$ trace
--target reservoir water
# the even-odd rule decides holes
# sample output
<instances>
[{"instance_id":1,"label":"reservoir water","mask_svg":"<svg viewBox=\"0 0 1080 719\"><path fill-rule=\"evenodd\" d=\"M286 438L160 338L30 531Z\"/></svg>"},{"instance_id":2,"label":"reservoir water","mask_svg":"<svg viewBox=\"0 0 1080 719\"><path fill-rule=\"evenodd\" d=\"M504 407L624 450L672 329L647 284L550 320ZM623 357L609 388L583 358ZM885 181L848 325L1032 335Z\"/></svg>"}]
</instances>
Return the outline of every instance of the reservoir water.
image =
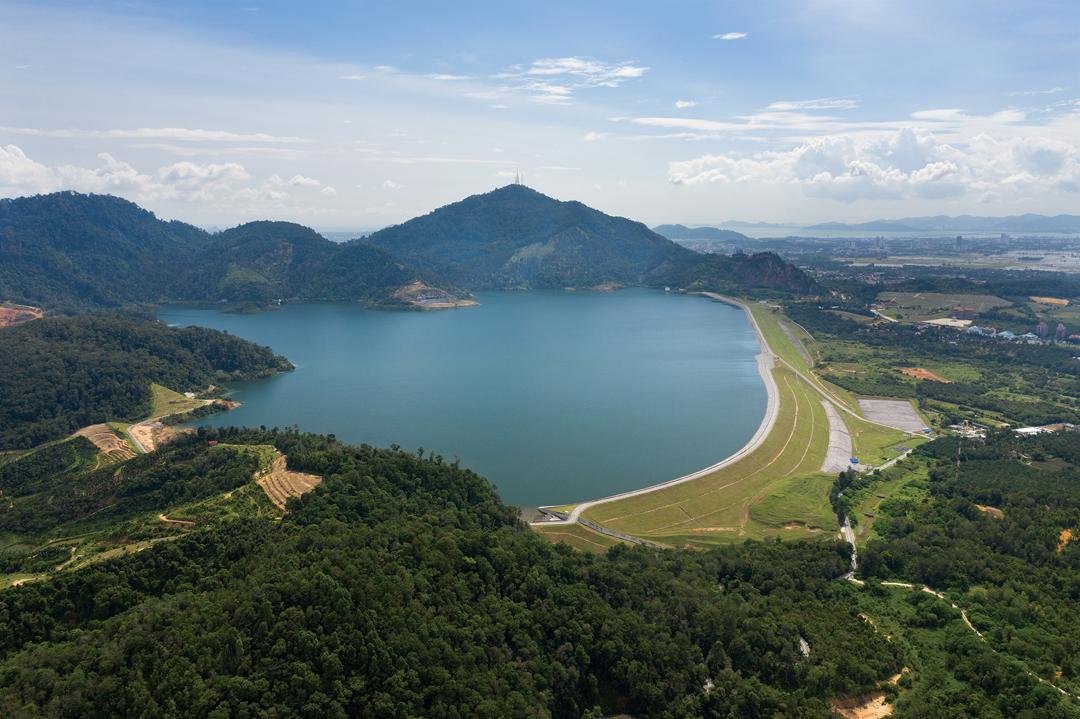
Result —
<instances>
[{"instance_id":1,"label":"reservoir water","mask_svg":"<svg viewBox=\"0 0 1080 719\"><path fill-rule=\"evenodd\" d=\"M269 379L232 385L240 409L199 420L207 425L294 426L356 443L430 450L483 474L497 486L504 501L525 506L592 499L674 478L718 461L746 443L763 418L767 396L756 368L757 341L742 310L702 298L635 289L611 293L544 291L481 293L478 307L438 312L374 312L349 304L298 304L262 314L227 314L207 309L166 307L157 314L167 324L210 326L268 346L291 359L297 370Z\"/></svg>"}]
</instances>

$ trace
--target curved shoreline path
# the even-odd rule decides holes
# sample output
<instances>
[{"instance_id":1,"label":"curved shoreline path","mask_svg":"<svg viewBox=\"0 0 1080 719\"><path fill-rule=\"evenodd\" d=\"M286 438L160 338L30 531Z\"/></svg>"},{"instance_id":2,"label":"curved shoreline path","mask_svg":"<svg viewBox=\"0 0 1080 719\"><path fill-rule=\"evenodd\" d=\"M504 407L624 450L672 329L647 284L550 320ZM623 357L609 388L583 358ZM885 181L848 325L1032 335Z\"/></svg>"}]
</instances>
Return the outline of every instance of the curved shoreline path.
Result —
<instances>
[{"instance_id":1,"label":"curved shoreline path","mask_svg":"<svg viewBox=\"0 0 1080 719\"><path fill-rule=\"evenodd\" d=\"M653 485L577 504L563 519L533 522L532 526L555 526L579 523L582 513L598 505L642 495L701 478L736 462L755 451L765 440L775 425L779 410L779 390L772 372L775 365L776 356L769 346L749 306L737 300L714 293L700 293L711 299L741 308L746 314L755 333L762 351L756 357L758 371L764 384L767 395L766 412L756 432L741 449L719 462L689 474ZM629 535L608 531L590 521L590 528L618 538L625 538ZM542 511L551 513L548 507L540 507Z\"/></svg>"},{"instance_id":2,"label":"curved shoreline path","mask_svg":"<svg viewBox=\"0 0 1080 719\"><path fill-rule=\"evenodd\" d=\"M678 491L670 504L655 506L632 503L636 510L613 518L600 511L600 517L590 511L607 504L648 495L713 475L744 460L754 463L753 455L771 440L779 418L785 416L785 427L791 424L791 432L775 457L771 456L764 466L756 469L751 465L749 474L736 468L737 476L724 484L704 491L708 495L754 476L763 477L760 473L783 456L797 433L796 423L809 422L809 430L797 430L801 435L808 431L810 436L795 443L799 447L805 446L792 467L784 469L789 462L779 465L786 476L794 476L800 472L821 472L830 444L837 444L828 466L839 466L839 452L842 444L847 451L844 461L846 467L851 450L846 448L852 436L845 426L848 443L837 442L837 424L844 424L842 416L846 414L865 424L874 425L895 431L899 428L868 419L850 408L844 400L781 354L782 349L771 346L754 310L748 303L716 293L700 292L702 296L740 308L746 313L762 350L757 357L757 367L767 392L767 404L765 414L756 432L742 448L719 462L689 474L645 487L571 505L547 505L538 509L551 519L530 522L537 529L579 524L595 532L632 543L655 545L643 537L656 537L660 534L670 534L673 528L696 522L706 516L714 516L725 507L702 513L685 490ZM750 504L759 499L766 488L749 498L735 498L741 505L740 520L736 520L736 526L727 525L690 530L695 532L736 531L742 535L749 520ZM655 527L637 526L626 521L632 517L655 512L666 513L679 512L681 516L668 518L671 522L664 524L657 520L651 520ZM781 407L781 392L778 382L777 373L792 373L786 376L784 393L791 397L793 405ZM815 438L815 413L826 419L829 428L819 440ZM822 458L817 460L812 470L803 465L812 446L821 450ZM819 394L816 413L807 406L808 394ZM790 380L809 386L792 394L794 387ZM620 531L604 525L616 520ZM799 406L803 407L805 419L799 420ZM788 341L794 343L790 333L785 333ZM892 465L899 457L881 467Z\"/></svg>"}]
</instances>

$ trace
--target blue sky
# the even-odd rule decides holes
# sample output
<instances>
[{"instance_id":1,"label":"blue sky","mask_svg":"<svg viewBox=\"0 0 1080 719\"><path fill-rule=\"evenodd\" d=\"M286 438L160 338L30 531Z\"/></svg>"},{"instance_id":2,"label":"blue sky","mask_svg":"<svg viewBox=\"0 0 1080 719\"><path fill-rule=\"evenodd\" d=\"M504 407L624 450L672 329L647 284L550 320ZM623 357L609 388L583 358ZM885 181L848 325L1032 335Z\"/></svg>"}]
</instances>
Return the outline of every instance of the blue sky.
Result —
<instances>
[{"instance_id":1,"label":"blue sky","mask_svg":"<svg viewBox=\"0 0 1080 719\"><path fill-rule=\"evenodd\" d=\"M536 190L649 222L719 223L727 219L803 222L940 214L1080 213L1080 3L1063 1L810 0L803 2L354 2L0 2L0 196L66 189L121 194L165 216L218 226L256 218L290 219L324 229L370 228L394 223L472 193L506 184L518 168Z\"/></svg>"}]
</instances>

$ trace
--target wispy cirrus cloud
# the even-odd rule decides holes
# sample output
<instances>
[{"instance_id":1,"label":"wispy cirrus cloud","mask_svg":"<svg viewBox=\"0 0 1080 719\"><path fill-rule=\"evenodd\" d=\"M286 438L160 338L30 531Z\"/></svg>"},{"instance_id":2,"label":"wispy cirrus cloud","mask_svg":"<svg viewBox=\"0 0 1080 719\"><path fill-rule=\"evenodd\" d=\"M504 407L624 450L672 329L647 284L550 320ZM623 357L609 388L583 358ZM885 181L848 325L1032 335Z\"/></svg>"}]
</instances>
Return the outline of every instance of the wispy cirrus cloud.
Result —
<instances>
[{"instance_id":1,"label":"wispy cirrus cloud","mask_svg":"<svg viewBox=\"0 0 1080 719\"><path fill-rule=\"evenodd\" d=\"M501 83L495 87L470 90L465 96L476 99L489 100L501 100L520 95L532 102L551 105L567 105L573 102L578 91L593 88L617 88L628 81L640 78L648 72L649 68L632 61L613 63L603 62L590 57L539 58L528 65L515 65L491 77Z\"/></svg>"},{"instance_id":2,"label":"wispy cirrus cloud","mask_svg":"<svg viewBox=\"0 0 1080 719\"><path fill-rule=\"evenodd\" d=\"M1034 96L1051 95L1065 92L1067 88L1059 86L1055 86L1047 89L1041 89L1021 91L1010 92L1008 96Z\"/></svg>"},{"instance_id":3,"label":"wispy cirrus cloud","mask_svg":"<svg viewBox=\"0 0 1080 719\"><path fill-rule=\"evenodd\" d=\"M849 98L818 98L809 100L793 101L778 101L767 106L767 110L782 111L839 109L843 110L859 108L858 102Z\"/></svg>"},{"instance_id":4,"label":"wispy cirrus cloud","mask_svg":"<svg viewBox=\"0 0 1080 719\"><path fill-rule=\"evenodd\" d=\"M304 137L280 136L263 133L240 133L231 131L170 127L95 130L74 128L52 129L0 126L0 132L17 135L57 138L88 139L148 139L203 142L238 142L293 143L311 143L315 141Z\"/></svg>"},{"instance_id":5,"label":"wispy cirrus cloud","mask_svg":"<svg viewBox=\"0 0 1080 719\"><path fill-rule=\"evenodd\" d=\"M713 35L713 39L724 41L731 41L744 39L748 37L748 33L744 32L726 32Z\"/></svg>"},{"instance_id":6,"label":"wispy cirrus cloud","mask_svg":"<svg viewBox=\"0 0 1080 719\"><path fill-rule=\"evenodd\" d=\"M694 107L697 105L697 101L687 100L675 100L674 106L678 109L686 109Z\"/></svg>"}]
</instances>

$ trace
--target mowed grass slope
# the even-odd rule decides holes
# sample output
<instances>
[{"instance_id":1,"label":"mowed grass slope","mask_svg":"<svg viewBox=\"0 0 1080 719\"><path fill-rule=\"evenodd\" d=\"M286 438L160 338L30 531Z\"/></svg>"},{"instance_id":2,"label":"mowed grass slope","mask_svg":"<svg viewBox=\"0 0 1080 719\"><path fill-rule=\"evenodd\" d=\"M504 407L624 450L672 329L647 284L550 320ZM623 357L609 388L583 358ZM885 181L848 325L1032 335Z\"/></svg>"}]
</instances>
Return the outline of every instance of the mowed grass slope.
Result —
<instances>
[{"instance_id":1,"label":"mowed grass slope","mask_svg":"<svg viewBox=\"0 0 1080 719\"><path fill-rule=\"evenodd\" d=\"M780 311L759 303L753 303L748 306L768 346L779 359L794 367L830 397L853 411L858 411L857 403L851 392L821 380L813 371L812 365L805 360L804 355L814 360L818 353L815 343L803 329L789 320ZM802 353L794 342L799 342L802 346Z\"/></svg>"},{"instance_id":2,"label":"mowed grass slope","mask_svg":"<svg viewBox=\"0 0 1080 719\"><path fill-rule=\"evenodd\" d=\"M611 529L665 544L717 543L784 532L783 525L793 521L801 521L799 507L808 504L805 496L798 496L793 516L778 518L775 527L751 518L751 508L768 497L785 479L819 473L827 448L829 432L828 421L818 393L788 368L778 367L773 370L780 395L780 407L775 425L761 446L754 452L737 462L698 479L645 494L598 505L585 512L585 517ZM828 481L821 483L820 502L827 505ZM814 506L812 515L821 516L821 506Z\"/></svg>"},{"instance_id":3,"label":"mowed grass slope","mask_svg":"<svg viewBox=\"0 0 1080 719\"><path fill-rule=\"evenodd\" d=\"M536 526L532 528L551 542L556 543L562 542L576 549L600 554L615 545L627 543L615 538L595 532L580 524L571 524L573 525Z\"/></svg>"}]
</instances>

